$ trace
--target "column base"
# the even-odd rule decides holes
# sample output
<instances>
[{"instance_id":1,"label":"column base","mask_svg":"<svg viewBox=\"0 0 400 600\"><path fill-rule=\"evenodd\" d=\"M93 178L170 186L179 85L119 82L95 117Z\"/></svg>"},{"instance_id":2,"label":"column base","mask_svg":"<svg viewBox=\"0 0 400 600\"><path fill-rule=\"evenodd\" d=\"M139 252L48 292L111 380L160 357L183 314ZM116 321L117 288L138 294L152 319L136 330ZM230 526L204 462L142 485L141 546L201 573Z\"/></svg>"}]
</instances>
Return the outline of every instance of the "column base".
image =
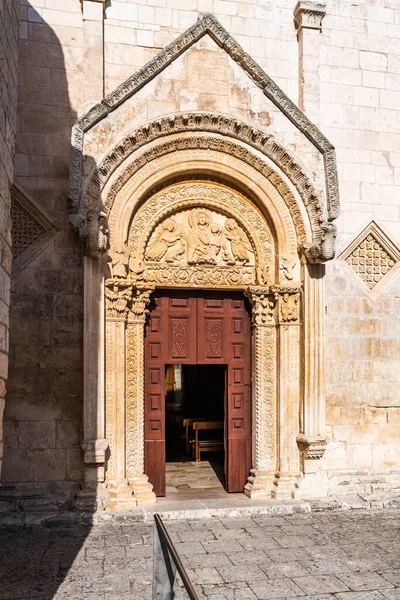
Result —
<instances>
[{"instance_id":1,"label":"column base","mask_svg":"<svg viewBox=\"0 0 400 600\"><path fill-rule=\"evenodd\" d=\"M262 498L267 498L271 497L271 490L273 482L274 476L273 472L252 469L248 478L247 483L244 488L244 494L251 499Z\"/></svg>"},{"instance_id":2,"label":"column base","mask_svg":"<svg viewBox=\"0 0 400 600\"><path fill-rule=\"evenodd\" d=\"M273 481L273 486L271 494L273 498L280 499L293 499L295 496L295 490L298 484L299 475L297 474L285 473L277 472Z\"/></svg>"},{"instance_id":3,"label":"column base","mask_svg":"<svg viewBox=\"0 0 400 600\"><path fill-rule=\"evenodd\" d=\"M149 481L147 476L143 474L139 476L130 478L129 480L129 484L133 490L135 499L136 499L138 505L147 503L156 502L156 496L153 490L153 485Z\"/></svg>"},{"instance_id":4,"label":"column base","mask_svg":"<svg viewBox=\"0 0 400 600\"><path fill-rule=\"evenodd\" d=\"M138 505L132 488L128 483L127 480L121 480L119 481L114 481L109 483L108 487L109 491L108 508L112 510L129 510L134 508Z\"/></svg>"},{"instance_id":5,"label":"column base","mask_svg":"<svg viewBox=\"0 0 400 600\"><path fill-rule=\"evenodd\" d=\"M85 483L84 483L81 490L77 493L77 497L74 503L74 509L84 512L95 512L98 510L105 510L108 502L108 492L101 486L95 486Z\"/></svg>"}]
</instances>

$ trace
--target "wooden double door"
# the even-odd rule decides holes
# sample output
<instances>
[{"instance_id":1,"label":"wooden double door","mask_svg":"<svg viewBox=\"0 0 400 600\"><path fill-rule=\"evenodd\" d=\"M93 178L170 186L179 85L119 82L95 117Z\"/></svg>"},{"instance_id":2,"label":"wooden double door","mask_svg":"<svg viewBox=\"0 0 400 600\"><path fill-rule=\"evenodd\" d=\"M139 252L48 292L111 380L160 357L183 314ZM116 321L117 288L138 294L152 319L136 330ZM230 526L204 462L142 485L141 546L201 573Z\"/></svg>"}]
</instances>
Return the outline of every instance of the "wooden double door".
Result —
<instances>
[{"instance_id":1,"label":"wooden double door","mask_svg":"<svg viewBox=\"0 0 400 600\"><path fill-rule=\"evenodd\" d=\"M165 496L166 425L165 404L166 389L165 380L166 365L177 364L203 365L212 364L226 365L224 409L225 485L228 492L242 492L251 468L251 337L250 314L246 299L241 292L226 293L202 291L158 290L153 294L145 332L145 472L153 486L157 496Z\"/></svg>"}]
</instances>

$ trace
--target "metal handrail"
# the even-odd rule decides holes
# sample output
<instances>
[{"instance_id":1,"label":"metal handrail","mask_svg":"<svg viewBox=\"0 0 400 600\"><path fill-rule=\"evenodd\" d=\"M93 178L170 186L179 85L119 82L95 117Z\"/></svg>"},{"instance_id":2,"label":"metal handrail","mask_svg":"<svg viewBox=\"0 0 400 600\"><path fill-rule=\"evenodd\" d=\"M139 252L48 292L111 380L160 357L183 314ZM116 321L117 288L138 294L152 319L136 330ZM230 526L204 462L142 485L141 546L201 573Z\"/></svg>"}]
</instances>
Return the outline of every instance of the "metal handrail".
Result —
<instances>
[{"instance_id":1,"label":"metal handrail","mask_svg":"<svg viewBox=\"0 0 400 600\"><path fill-rule=\"evenodd\" d=\"M193 586L174 546L164 525L160 516L155 513L154 518L155 523L154 528L154 541L153 586L153 600L173 600L175 594L173 590L175 582L176 570L179 574L190 599L191 600L200 600L198 595Z\"/></svg>"}]
</instances>

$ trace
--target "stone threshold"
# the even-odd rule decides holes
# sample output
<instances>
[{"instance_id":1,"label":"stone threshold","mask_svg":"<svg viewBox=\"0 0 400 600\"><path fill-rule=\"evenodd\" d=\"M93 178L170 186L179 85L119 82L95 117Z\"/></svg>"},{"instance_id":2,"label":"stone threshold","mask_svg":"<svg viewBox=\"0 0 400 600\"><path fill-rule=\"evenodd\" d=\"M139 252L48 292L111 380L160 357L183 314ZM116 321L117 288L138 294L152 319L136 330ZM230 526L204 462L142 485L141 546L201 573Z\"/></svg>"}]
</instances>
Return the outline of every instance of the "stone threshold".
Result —
<instances>
[{"instance_id":1,"label":"stone threshold","mask_svg":"<svg viewBox=\"0 0 400 600\"><path fill-rule=\"evenodd\" d=\"M62 512L53 511L21 512L0 512L0 528L20 527L29 528L65 528L75 526L86 526L108 524L127 524L153 522L155 513L159 513L164 521L222 518L232 518L255 517L279 515L292 515L298 513L326 512L350 510L389 509L400 509L400 495L387 494L366 496L359 495L297 500L276 500L270 498L256 501L245 498L196 500L152 503L129 510L111 511L99 511L94 513L66 511Z\"/></svg>"}]
</instances>

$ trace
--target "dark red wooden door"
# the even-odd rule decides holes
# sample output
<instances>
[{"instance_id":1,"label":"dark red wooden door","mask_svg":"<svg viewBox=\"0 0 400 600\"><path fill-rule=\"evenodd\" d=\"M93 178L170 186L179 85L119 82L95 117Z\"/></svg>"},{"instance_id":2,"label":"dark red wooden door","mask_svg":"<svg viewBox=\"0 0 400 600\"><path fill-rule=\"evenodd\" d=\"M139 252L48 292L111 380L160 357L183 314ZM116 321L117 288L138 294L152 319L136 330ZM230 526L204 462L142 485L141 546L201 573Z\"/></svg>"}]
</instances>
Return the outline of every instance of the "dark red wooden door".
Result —
<instances>
[{"instance_id":1,"label":"dark red wooden door","mask_svg":"<svg viewBox=\"0 0 400 600\"><path fill-rule=\"evenodd\" d=\"M250 318L244 297L239 293L228 294L217 292L158 291L153 297L145 333L145 470L157 496L165 496L165 365L170 364L227 364L225 403L225 470L227 491L232 492L242 491L251 467L251 419L250 364L251 349L250 330Z\"/></svg>"}]
</instances>

